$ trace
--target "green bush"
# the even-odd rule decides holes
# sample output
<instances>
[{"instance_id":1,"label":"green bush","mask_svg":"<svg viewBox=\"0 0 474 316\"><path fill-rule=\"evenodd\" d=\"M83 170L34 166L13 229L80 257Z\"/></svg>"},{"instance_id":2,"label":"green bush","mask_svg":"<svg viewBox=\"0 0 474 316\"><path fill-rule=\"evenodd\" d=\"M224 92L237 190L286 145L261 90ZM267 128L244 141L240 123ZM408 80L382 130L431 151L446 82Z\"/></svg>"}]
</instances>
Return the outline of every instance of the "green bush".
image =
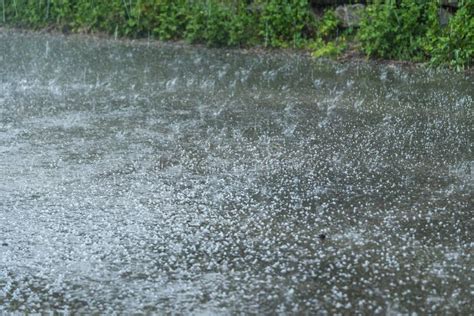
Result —
<instances>
[{"instance_id":1,"label":"green bush","mask_svg":"<svg viewBox=\"0 0 474 316\"><path fill-rule=\"evenodd\" d=\"M326 10L320 20L318 21L317 26L316 38L311 43L309 47L312 51L312 56L319 58L320 57L337 57L343 53L347 47L346 38L345 34L341 35L339 33L339 22L335 14L334 10ZM348 34L348 31L344 32Z\"/></svg>"},{"instance_id":2,"label":"green bush","mask_svg":"<svg viewBox=\"0 0 474 316\"><path fill-rule=\"evenodd\" d=\"M215 1L208 1L201 3L195 4L189 17L189 22L186 28L185 37L192 42L204 42L211 46L225 46L229 44L230 40L230 31L229 26L233 17L231 8Z\"/></svg>"},{"instance_id":3,"label":"green bush","mask_svg":"<svg viewBox=\"0 0 474 316\"><path fill-rule=\"evenodd\" d=\"M260 41L258 33L256 30L258 30L258 15L254 13L244 1L239 1L239 5L235 9L233 13L233 17L228 26L229 28L229 36L228 45L233 46L252 46L257 45Z\"/></svg>"},{"instance_id":4,"label":"green bush","mask_svg":"<svg viewBox=\"0 0 474 316\"><path fill-rule=\"evenodd\" d=\"M350 41L356 41L367 56L380 58L419 61L429 61L434 66L447 65L458 70L473 66L474 44L474 0L459 0L459 9L445 27L440 26L438 19L439 2L435 0L375 0L368 5L359 29L342 30L332 8L319 18L312 12L308 0L107 0L5 0L0 2L2 13L0 23L19 27L38 28L53 27L80 32L106 32L117 36L140 37L150 36L163 40L187 40L193 43L204 43L210 46L252 46L309 48L315 56L339 56L348 46L355 47Z\"/></svg>"},{"instance_id":5,"label":"green bush","mask_svg":"<svg viewBox=\"0 0 474 316\"><path fill-rule=\"evenodd\" d=\"M45 26L47 22L51 17L50 13L50 8L47 7L48 3L46 1L18 0L17 1L7 2L9 1L2 2L3 10L3 19L5 23L12 20L15 20L19 26L32 27L37 28Z\"/></svg>"},{"instance_id":6,"label":"green bush","mask_svg":"<svg viewBox=\"0 0 474 316\"><path fill-rule=\"evenodd\" d=\"M459 9L449 22L448 26L437 33L433 33L429 40L431 44L429 47L431 55L431 65L437 65L448 64L449 66L458 70L473 66L474 62L474 1L463 1Z\"/></svg>"},{"instance_id":7,"label":"green bush","mask_svg":"<svg viewBox=\"0 0 474 316\"><path fill-rule=\"evenodd\" d=\"M398 1L388 1L378 2L368 6L357 37L361 45L363 52L369 56L391 59L419 61L429 61L433 65L448 65L459 70L472 65L474 52L474 0L459 1L459 9L449 22L448 26L444 28L440 25L438 16L440 7L438 1L404 0Z\"/></svg>"},{"instance_id":8,"label":"green bush","mask_svg":"<svg viewBox=\"0 0 474 316\"><path fill-rule=\"evenodd\" d=\"M420 61L425 59L425 53L423 49L423 45L430 13L428 2L424 1L408 0L402 0L398 3L395 1L388 1L369 5L366 11L366 15L362 19L358 37L363 51L369 56L379 57L389 59L396 59Z\"/></svg>"},{"instance_id":9,"label":"green bush","mask_svg":"<svg viewBox=\"0 0 474 316\"><path fill-rule=\"evenodd\" d=\"M176 0L172 1L168 0L162 2L158 4L158 12L157 17L158 23L156 23L155 27L149 27L152 28L152 33L157 37L162 40L168 40L177 39L181 37L185 30L188 18L188 12L185 0Z\"/></svg>"},{"instance_id":10,"label":"green bush","mask_svg":"<svg viewBox=\"0 0 474 316\"><path fill-rule=\"evenodd\" d=\"M83 0L81 1L77 1L74 8L74 19L72 25L74 29L88 31L99 30L111 33L117 32L119 29L123 34L123 29L126 24L130 14L130 7L124 5L124 3L120 0L99 1L89 0Z\"/></svg>"},{"instance_id":11,"label":"green bush","mask_svg":"<svg viewBox=\"0 0 474 316\"><path fill-rule=\"evenodd\" d=\"M276 47L286 47L290 44L294 47L303 47L307 42L306 34L311 34L315 24L315 20L310 11L308 0L270 0L266 1L258 1L261 8L261 15L259 21L259 35L263 38L265 46Z\"/></svg>"},{"instance_id":12,"label":"green bush","mask_svg":"<svg viewBox=\"0 0 474 316\"><path fill-rule=\"evenodd\" d=\"M332 41L324 41L319 38L314 41L311 45L312 51L312 56L317 58L324 57L336 57L340 55L345 51L347 47L345 38L346 37L342 36Z\"/></svg>"},{"instance_id":13,"label":"green bush","mask_svg":"<svg viewBox=\"0 0 474 316\"><path fill-rule=\"evenodd\" d=\"M327 10L324 14L322 18L319 22L317 28L317 32L318 36L325 39L329 39L333 38L337 35L338 27L339 22L335 14L334 10Z\"/></svg>"}]
</instances>

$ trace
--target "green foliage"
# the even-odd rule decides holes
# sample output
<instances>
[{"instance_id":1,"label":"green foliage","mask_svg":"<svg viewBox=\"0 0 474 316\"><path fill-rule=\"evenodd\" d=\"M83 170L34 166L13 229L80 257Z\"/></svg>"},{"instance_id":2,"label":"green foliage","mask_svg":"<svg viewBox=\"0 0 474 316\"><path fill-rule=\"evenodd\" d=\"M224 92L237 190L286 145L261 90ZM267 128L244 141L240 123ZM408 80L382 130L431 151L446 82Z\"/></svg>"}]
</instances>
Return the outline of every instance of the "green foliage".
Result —
<instances>
[{"instance_id":1,"label":"green foliage","mask_svg":"<svg viewBox=\"0 0 474 316\"><path fill-rule=\"evenodd\" d=\"M233 46L253 46L259 43L258 33L254 30L258 30L258 17L248 8L244 1L240 1L238 6L237 6L230 22L228 26L229 28L229 34L228 45Z\"/></svg>"},{"instance_id":2,"label":"green foliage","mask_svg":"<svg viewBox=\"0 0 474 316\"><path fill-rule=\"evenodd\" d=\"M309 5L307 0L269 0L257 2L261 8L261 14L259 20L259 35L264 38L264 46L279 47L287 47L289 43L294 47L302 47L306 44L307 40L306 34L310 33L315 24L315 20L310 11Z\"/></svg>"},{"instance_id":3,"label":"green foliage","mask_svg":"<svg viewBox=\"0 0 474 316\"><path fill-rule=\"evenodd\" d=\"M438 1L405 0L397 1L391 1L387 0L367 6L366 14L362 20L358 36L362 49L367 55L389 59L420 61L429 60L432 65L441 65L446 64L453 68L462 69L473 65L474 45L474 0L459 1L459 9L449 22L448 27L442 28L439 22L439 11L440 7Z\"/></svg>"},{"instance_id":4,"label":"green foliage","mask_svg":"<svg viewBox=\"0 0 474 316\"><path fill-rule=\"evenodd\" d=\"M44 1L19 0L15 1L12 0L11 4L9 1L2 2L3 19L7 22L12 19L13 16L15 20L21 21L20 26L34 27L38 28L46 25L46 21L48 20L49 16L49 8L46 7L47 3Z\"/></svg>"},{"instance_id":5,"label":"green foliage","mask_svg":"<svg viewBox=\"0 0 474 316\"><path fill-rule=\"evenodd\" d=\"M177 0L173 1L167 0L169 1L163 1L158 4L157 16L158 22L152 29L153 34L160 39L165 40L178 39L185 30L188 17L187 15L186 0Z\"/></svg>"},{"instance_id":6,"label":"green foliage","mask_svg":"<svg viewBox=\"0 0 474 316\"><path fill-rule=\"evenodd\" d=\"M333 10L327 10L320 21L318 27L318 34L320 37L327 38L333 37L335 36L338 29L338 26L339 22Z\"/></svg>"},{"instance_id":7,"label":"green foliage","mask_svg":"<svg viewBox=\"0 0 474 316\"><path fill-rule=\"evenodd\" d=\"M74 19L72 26L76 29L90 31L96 29L111 33L123 28L126 24L130 8L123 5L125 3L119 0L103 1L85 0L83 1L78 1L75 6L74 15Z\"/></svg>"},{"instance_id":8,"label":"green foliage","mask_svg":"<svg viewBox=\"0 0 474 316\"><path fill-rule=\"evenodd\" d=\"M312 52L312 56L317 58L324 57L337 57L345 51L347 46L346 41L344 36L340 36L335 40L325 42L320 38L316 39L314 43L311 44Z\"/></svg>"},{"instance_id":9,"label":"green foliage","mask_svg":"<svg viewBox=\"0 0 474 316\"><path fill-rule=\"evenodd\" d=\"M380 58L419 61L429 61L434 66L447 65L456 69L472 67L474 51L474 0L459 0L459 9L446 26L442 27L438 20L439 0L370 0L359 29L342 29L333 9L327 10L321 18L316 18L309 5L309 0L110 0L5 0L0 2L2 13L0 23L18 27L39 28L52 27L80 32L104 32L118 36L139 37L149 36L163 40L185 40L195 43L204 43L210 46L252 46L309 48L314 56L339 56L354 39L359 42L361 50L367 55Z\"/></svg>"},{"instance_id":10,"label":"green foliage","mask_svg":"<svg viewBox=\"0 0 474 316\"><path fill-rule=\"evenodd\" d=\"M51 0L51 21L59 25L63 25L68 24L70 23L74 14L74 7L73 5L74 1L70 0Z\"/></svg>"},{"instance_id":11,"label":"green foliage","mask_svg":"<svg viewBox=\"0 0 474 316\"><path fill-rule=\"evenodd\" d=\"M192 42L204 42L211 46L223 46L228 45L230 38L230 34L229 25L232 19L232 12L230 8L214 1L209 1L206 3L199 3L194 5L192 15L190 15L190 20L185 33L185 37Z\"/></svg>"},{"instance_id":12,"label":"green foliage","mask_svg":"<svg viewBox=\"0 0 474 316\"><path fill-rule=\"evenodd\" d=\"M334 10L326 10L319 22L318 20L316 38L309 46L312 52L312 56L317 58L322 57L329 57L334 58L339 56L346 50L347 46L346 36L344 34L350 33L353 29L347 30L342 32L339 28L339 21L336 16Z\"/></svg>"},{"instance_id":13,"label":"green foliage","mask_svg":"<svg viewBox=\"0 0 474 316\"><path fill-rule=\"evenodd\" d=\"M434 65L448 64L449 66L458 70L473 66L474 62L474 1L465 1L461 7L452 18L445 29L438 31L438 34L431 35L430 40L431 46L429 46L431 54L431 64Z\"/></svg>"},{"instance_id":14,"label":"green foliage","mask_svg":"<svg viewBox=\"0 0 474 316\"><path fill-rule=\"evenodd\" d=\"M314 32L315 19L311 13L308 0L248 0L244 1L230 0L111 0L107 1L85 0L5 0L5 22L10 25L39 28L51 25L59 26L64 25L77 32L105 32L119 36L130 36L134 37L151 36L164 40L172 40L185 39L191 42L205 43L211 46L248 46L261 44L273 47L304 47Z\"/></svg>"},{"instance_id":15,"label":"green foliage","mask_svg":"<svg viewBox=\"0 0 474 316\"><path fill-rule=\"evenodd\" d=\"M187 0L135 0L136 4L132 8L132 17L129 21L126 35L133 35L138 37L145 36L151 36L163 40L175 40L182 39L189 23L195 6L189 5Z\"/></svg>"},{"instance_id":16,"label":"green foliage","mask_svg":"<svg viewBox=\"0 0 474 316\"><path fill-rule=\"evenodd\" d=\"M233 5L215 1L195 2L190 8L189 19L184 32L184 37L191 42L202 42L206 43L210 46L233 46L250 45L256 42L256 17L252 15L243 2L238 2Z\"/></svg>"},{"instance_id":17,"label":"green foliage","mask_svg":"<svg viewBox=\"0 0 474 316\"><path fill-rule=\"evenodd\" d=\"M373 56L390 59L395 59L414 60L419 61L424 59L423 40L427 30L427 22L429 18L428 2L411 0L401 0L399 5L396 1L387 1L384 3L378 3L368 6L366 14L362 20L360 29L358 33L358 38L362 46L363 51L369 56Z\"/></svg>"}]
</instances>

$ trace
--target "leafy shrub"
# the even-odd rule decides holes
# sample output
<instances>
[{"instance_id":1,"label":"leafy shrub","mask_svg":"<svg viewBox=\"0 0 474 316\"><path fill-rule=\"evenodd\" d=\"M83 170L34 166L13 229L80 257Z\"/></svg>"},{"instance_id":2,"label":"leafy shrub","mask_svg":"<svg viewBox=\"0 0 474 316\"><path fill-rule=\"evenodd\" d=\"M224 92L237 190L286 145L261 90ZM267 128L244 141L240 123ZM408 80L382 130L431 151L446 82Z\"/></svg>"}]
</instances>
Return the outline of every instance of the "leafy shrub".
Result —
<instances>
[{"instance_id":1,"label":"leafy shrub","mask_svg":"<svg viewBox=\"0 0 474 316\"><path fill-rule=\"evenodd\" d=\"M228 44L230 36L228 26L232 18L232 14L230 8L213 1L210 1L199 7L197 13L191 17L191 25L195 20L196 24L194 36L189 36L194 33L190 33L187 37L193 41L201 41L206 43L211 46L224 46ZM197 20L194 18L197 17Z\"/></svg>"},{"instance_id":2,"label":"leafy shrub","mask_svg":"<svg viewBox=\"0 0 474 316\"><path fill-rule=\"evenodd\" d=\"M321 20L319 21L317 29L318 36L327 39L335 37L336 34L338 30L338 26L339 22L335 14L334 10L327 10L324 14Z\"/></svg>"},{"instance_id":3,"label":"leafy shrub","mask_svg":"<svg viewBox=\"0 0 474 316\"><path fill-rule=\"evenodd\" d=\"M130 17L130 12L131 8L124 2L120 0L101 1L87 0L77 1L77 2L74 8L74 21L72 25L75 29L87 31L98 30L113 33L119 30L123 33L122 31L127 23L127 21Z\"/></svg>"},{"instance_id":4,"label":"leafy shrub","mask_svg":"<svg viewBox=\"0 0 474 316\"><path fill-rule=\"evenodd\" d=\"M324 41L320 38L316 39L314 43L311 44L312 52L312 56L317 58L324 57L336 57L343 53L347 46L344 36L340 36L336 40L328 41Z\"/></svg>"},{"instance_id":5,"label":"leafy shrub","mask_svg":"<svg viewBox=\"0 0 474 316\"><path fill-rule=\"evenodd\" d=\"M374 0L369 2L359 30L350 29L342 30L333 10L327 10L321 19L317 19L311 10L308 0L110 0L106 1L92 0L6 0L1 3L2 14L0 24L34 28L54 27L81 32L106 32L120 36L142 37L149 36L164 40L174 40L185 39L191 42L205 43L210 46L253 46L310 48L314 56L338 56L343 52L355 33L361 49L367 56L394 59L428 61L435 66L447 64L455 70L473 66L474 44L474 0L458 0L459 8L446 27L441 27L438 20L439 0Z\"/></svg>"},{"instance_id":6,"label":"leafy shrub","mask_svg":"<svg viewBox=\"0 0 474 316\"><path fill-rule=\"evenodd\" d=\"M398 5L396 1L387 1L384 3L377 3L368 6L365 16L362 18L358 38L361 44L362 49L368 56L372 56L390 59L412 60L419 61L424 59L425 55L423 48L424 38L427 31L427 24L429 20L429 2L412 0L401 0Z\"/></svg>"},{"instance_id":7,"label":"leafy shrub","mask_svg":"<svg viewBox=\"0 0 474 316\"><path fill-rule=\"evenodd\" d=\"M250 46L257 45L259 41L257 29L258 29L258 17L248 6L244 1L238 1L238 5L236 6L232 15L232 19L228 25L229 30L229 34L228 45L233 46Z\"/></svg>"},{"instance_id":8,"label":"leafy shrub","mask_svg":"<svg viewBox=\"0 0 474 316\"><path fill-rule=\"evenodd\" d=\"M168 0L169 1L163 1L158 4L158 12L157 16L158 22L156 26L152 28L153 32L159 39L166 40L177 39L181 37L185 30L188 18L188 14L185 0L176 0L172 1Z\"/></svg>"},{"instance_id":9,"label":"leafy shrub","mask_svg":"<svg viewBox=\"0 0 474 316\"><path fill-rule=\"evenodd\" d=\"M432 44L430 48L431 58L430 63L434 65L448 64L449 66L458 70L473 66L474 62L474 1L463 1L459 9L449 22L448 26L443 30L440 31L430 38Z\"/></svg>"},{"instance_id":10,"label":"leafy shrub","mask_svg":"<svg viewBox=\"0 0 474 316\"><path fill-rule=\"evenodd\" d=\"M368 56L372 56L390 59L395 59L419 61L430 60L432 65L439 65L446 64L459 70L465 67L472 66L474 51L474 0L462 0L458 3L459 9L449 22L448 27L442 28L439 22L439 1L404 0L398 1L388 1L380 2L368 6L366 14L362 20L358 36L362 49Z\"/></svg>"},{"instance_id":11,"label":"leafy shrub","mask_svg":"<svg viewBox=\"0 0 474 316\"><path fill-rule=\"evenodd\" d=\"M259 1L261 8L261 15L259 21L259 35L263 38L265 46L278 47L286 47L291 44L295 47L302 47L306 44L307 40L305 33L310 34L311 30L315 25L315 20L310 11L308 0L270 0L266 1Z\"/></svg>"}]
</instances>

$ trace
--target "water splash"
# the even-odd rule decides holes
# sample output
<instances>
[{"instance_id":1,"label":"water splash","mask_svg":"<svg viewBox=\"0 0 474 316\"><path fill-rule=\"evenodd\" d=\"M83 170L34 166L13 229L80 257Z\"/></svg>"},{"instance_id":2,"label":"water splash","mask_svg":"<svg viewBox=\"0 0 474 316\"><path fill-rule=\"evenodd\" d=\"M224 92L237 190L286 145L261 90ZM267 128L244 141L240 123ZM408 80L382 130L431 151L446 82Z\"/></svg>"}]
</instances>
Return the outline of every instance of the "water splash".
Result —
<instances>
[{"instance_id":1,"label":"water splash","mask_svg":"<svg viewBox=\"0 0 474 316\"><path fill-rule=\"evenodd\" d=\"M470 313L472 267L472 80L471 76L384 66L320 63L301 56L265 55L145 42L125 42L42 35L1 33L0 38L0 266L0 312L27 312L56 311L85 313L138 312L203 313L367 313Z\"/></svg>"}]
</instances>

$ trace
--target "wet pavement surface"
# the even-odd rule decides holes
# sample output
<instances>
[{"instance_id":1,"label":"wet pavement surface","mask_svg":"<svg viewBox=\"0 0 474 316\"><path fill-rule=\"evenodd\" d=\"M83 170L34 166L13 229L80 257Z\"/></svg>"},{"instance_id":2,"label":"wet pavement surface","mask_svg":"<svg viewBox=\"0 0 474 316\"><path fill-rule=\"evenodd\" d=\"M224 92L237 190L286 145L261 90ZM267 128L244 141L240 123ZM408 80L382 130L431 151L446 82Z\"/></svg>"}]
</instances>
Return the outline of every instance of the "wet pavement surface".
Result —
<instances>
[{"instance_id":1,"label":"wet pavement surface","mask_svg":"<svg viewBox=\"0 0 474 316\"><path fill-rule=\"evenodd\" d=\"M473 137L473 76L388 65L318 62L303 56L281 53L266 54L165 44L4 32L0 34L0 313L54 311L87 313L140 312L211 314L256 313L260 314L333 313L392 314L414 312L420 314L473 314L473 194L474 172Z\"/></svg>"}]
</instances>

